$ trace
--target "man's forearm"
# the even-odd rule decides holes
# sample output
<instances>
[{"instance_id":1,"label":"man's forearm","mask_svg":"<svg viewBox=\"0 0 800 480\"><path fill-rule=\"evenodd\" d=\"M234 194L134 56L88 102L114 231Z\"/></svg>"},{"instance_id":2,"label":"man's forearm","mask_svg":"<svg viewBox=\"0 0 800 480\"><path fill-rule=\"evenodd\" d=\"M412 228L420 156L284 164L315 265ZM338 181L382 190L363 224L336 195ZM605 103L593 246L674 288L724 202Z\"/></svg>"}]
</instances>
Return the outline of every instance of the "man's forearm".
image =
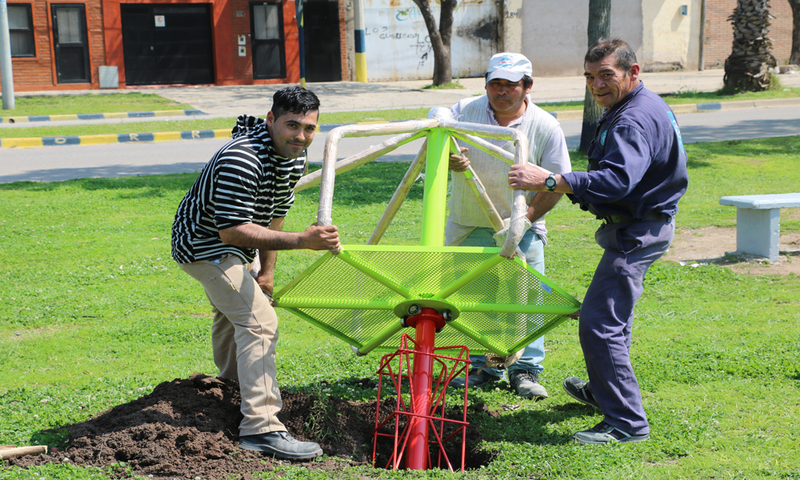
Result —
<instances>
[{"instance_id":1,"label":"man's forearm","mask_svg":"<svg viewBox=\"0 0 800 480\"><path fill-rule=\"evenodd\" d=\"M252 223L248 223L225 229L219 232L221 240L226 244L249 248L256 248L262 251L269 251L295 249L302 248L301 234L293 232L285 232L274 230Z\"/></svg>"},{"instance_id":2,"label":"man's forearm","mask_svg":"<svg viewBox=\"0 0 800 480\"><path fill-rule=\"evenodd\" d=\"M265 277L270 286L271 287L274 276L277 254L277 250L268 250L260 249L259 252L261 270L260 277ZM269 229L275 231L280 232L283 230L284 218L274 218L271 223Z\"/></svg>"},{"instance_id":3,"label":"man's forearm","mask_svg":"<svg viewBox=\"0 0 800 480\"><path fill-rule=\"evenodd\" d=\"M539 191L533 198L528 208L527 214L528 218L532 223L544 216L549 211L554 207L563 195L562 193L550 192L545 192Z\"/></svg>"}]
</instances>

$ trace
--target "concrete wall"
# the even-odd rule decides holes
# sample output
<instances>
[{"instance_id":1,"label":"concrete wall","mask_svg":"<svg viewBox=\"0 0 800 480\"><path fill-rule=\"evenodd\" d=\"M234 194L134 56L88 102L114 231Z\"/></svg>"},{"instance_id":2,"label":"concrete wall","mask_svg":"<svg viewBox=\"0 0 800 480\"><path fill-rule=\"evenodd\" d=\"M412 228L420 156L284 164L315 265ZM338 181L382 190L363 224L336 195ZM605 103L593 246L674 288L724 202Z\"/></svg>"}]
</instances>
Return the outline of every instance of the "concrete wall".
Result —
<instances>
[{"instance_id":1,"label":"concrete wall","mask_svg":"<svg viewBox=\"0 0 800 480\"><path fill-rule=\"evenodd\" d=\"M701 26L702 0L664 0L660 2L642 2L643 30L643 36L642 55L637 57L644 71L697 70L699 65L700 30Z\"/></svg>"},{"instance_id":2,"label":"concrete wall","mask_svg":"<svg viewBox=\"0 0 800 480\"><path fill-rule=\"evenodd\" d=\"M519 16L521 23L526 27L522 29L521 52L531 60L535 76L583 75L583 60L587 47L588 8L589 0L575 0L556 2L545 0L525 0L521 6ZM637 52L637 58L641 57L643 40L643 23L642 3L649 3L641 0L613 0L611 4L611 36L623 38Z\"/></svg>"},{"instance_id":3,"label":"concrete wall","mask_svg":"<svg viewBox=\"0 0 800 480\"><path fill-rule=\"evenodd\" d=\"M426 26L419 10L411 0L364 0L367 70L369 81L391 81L398 80L431 79L433 74L434 57ZM454 78L480 76L484 74L487 61L495 53L499 51L499 7L494 0L464 0L459 2L454 18L451 58ZM439 3L430 2L438 25L439 13Z\"/></svg>"}]
</instances>

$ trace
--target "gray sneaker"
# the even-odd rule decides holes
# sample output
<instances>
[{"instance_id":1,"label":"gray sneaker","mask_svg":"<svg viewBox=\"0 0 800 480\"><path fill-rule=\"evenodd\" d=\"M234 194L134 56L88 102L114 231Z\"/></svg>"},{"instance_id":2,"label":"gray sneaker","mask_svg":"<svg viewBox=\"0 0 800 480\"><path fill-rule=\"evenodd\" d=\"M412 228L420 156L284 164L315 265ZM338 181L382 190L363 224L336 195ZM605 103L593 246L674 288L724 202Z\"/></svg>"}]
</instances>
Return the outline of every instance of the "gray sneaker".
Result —
<instances>
[{"instance_id":1,"label":"gray sneaker","mask_svg":"<svg viewBox=\"0 0 800 480\"><path fill-rule=\"evenodd\" d=\"M498 377L490 374L483 370L471 370L468 377L469 388L478 388L490 383L501 380L502 377ZM463 389L465 381L463 377L459 377L452 380L449 384L449 386L459 389Z\"/></svg>"},{"instance_id":2,"label":"gray sneaker","mask_svg":"<svg viewBox=\"0 0 800 480\"><path fill-rule=\"evenodd\" d=\"M239 439L239 446L244 449L258 451L274 457L278 459L297 460L309 460L314 458L323 454L321 447L316 443L312 442L300 442L285 431L278 432L271 432L257 435L241 436Z\"/></svg>"},{"instance_id":3,"label":"gray sneaker","mask_svg":"<svg viewBox=\"0 0 800 480\"><path fill-rule=\"evenodd\" d=\"M576 377L569 377L563 383L563 388L568 395L580 402L593 407L596 409L600 410L600 407L588 383Z\"/></svg>"},{"instance_id":4,"label":"gray sneaker","mask_svg":"<svg viewBox=\"0 0 800 480\"><path fill-rule=\"evenodd\" d=\"M583 444L628 443L646 441L649 437L649 433L636 435L625 432L603 421L594 427L588 430L578 432L574 435L573 439Z\"/></svg>"},{"instance_id":5,"label":"gray sneaker","mask_svg":"<svg viewBox=\"0 0 800 480\"><path fill-rule=\"evenodd\" d=\"M532 399L538 401L548 397L548 394L546 390L538 381L538 373L521 370L514 370L509 375L509 380L516 393L520 396L527 399Z\"/></svg>"}]
</instances>

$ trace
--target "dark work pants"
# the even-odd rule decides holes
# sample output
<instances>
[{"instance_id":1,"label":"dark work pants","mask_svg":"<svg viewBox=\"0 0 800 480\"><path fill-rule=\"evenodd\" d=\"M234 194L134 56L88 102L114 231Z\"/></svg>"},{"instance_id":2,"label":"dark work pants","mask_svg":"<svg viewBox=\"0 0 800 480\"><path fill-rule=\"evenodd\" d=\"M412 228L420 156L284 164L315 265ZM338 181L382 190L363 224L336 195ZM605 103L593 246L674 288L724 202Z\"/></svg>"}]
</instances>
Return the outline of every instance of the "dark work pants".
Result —
<instances>
[{"instance_id":1,"label":"dark work pants","mask_svg":"<svg viewBox=\"0 0 800 480\"><path fill-rule=\"evenodd\" d=\"M631 334L634 307L642 292L644 277L649 266L667 251L674 235L674 222L658 221L632 223L604 224L595 233L597 244L605 249L582 304L579 322L579 336L584 355L591 388L605 416L604 421L631 434L649 433L649 426L642 404L640 389L630 361Z\"/></svg>"}]
</instances>

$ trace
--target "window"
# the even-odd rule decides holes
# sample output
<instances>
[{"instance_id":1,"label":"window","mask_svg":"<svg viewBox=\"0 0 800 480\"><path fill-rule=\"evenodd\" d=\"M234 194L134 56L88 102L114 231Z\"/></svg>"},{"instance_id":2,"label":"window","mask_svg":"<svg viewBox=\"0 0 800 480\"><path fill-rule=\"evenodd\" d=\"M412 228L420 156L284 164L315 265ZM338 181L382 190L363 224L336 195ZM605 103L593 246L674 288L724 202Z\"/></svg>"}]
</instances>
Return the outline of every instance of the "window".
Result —
<instances>
[{"instance_id":1,"label":"window","mask_svg":"<svg viewBox=\"0 0 800 480\"><path fill-rule=\"evenodd\" d=\"M280 2L251 3L251 43L253 62L253 75L255 79L278 78L285 78L285 55L283 37L283 29L282 8Z\"/></svg>"},{"instance_id":2,"label":"window","mask_svg":"<svg viewBox=\"0 0 800 480\"><path fill-rule=\"evenodd\" d=\"M31 57L35 56L34 36L32 20L32 12L30 4L7 4L11 51L12 57Z\"/></svg>"}]
</instances>

